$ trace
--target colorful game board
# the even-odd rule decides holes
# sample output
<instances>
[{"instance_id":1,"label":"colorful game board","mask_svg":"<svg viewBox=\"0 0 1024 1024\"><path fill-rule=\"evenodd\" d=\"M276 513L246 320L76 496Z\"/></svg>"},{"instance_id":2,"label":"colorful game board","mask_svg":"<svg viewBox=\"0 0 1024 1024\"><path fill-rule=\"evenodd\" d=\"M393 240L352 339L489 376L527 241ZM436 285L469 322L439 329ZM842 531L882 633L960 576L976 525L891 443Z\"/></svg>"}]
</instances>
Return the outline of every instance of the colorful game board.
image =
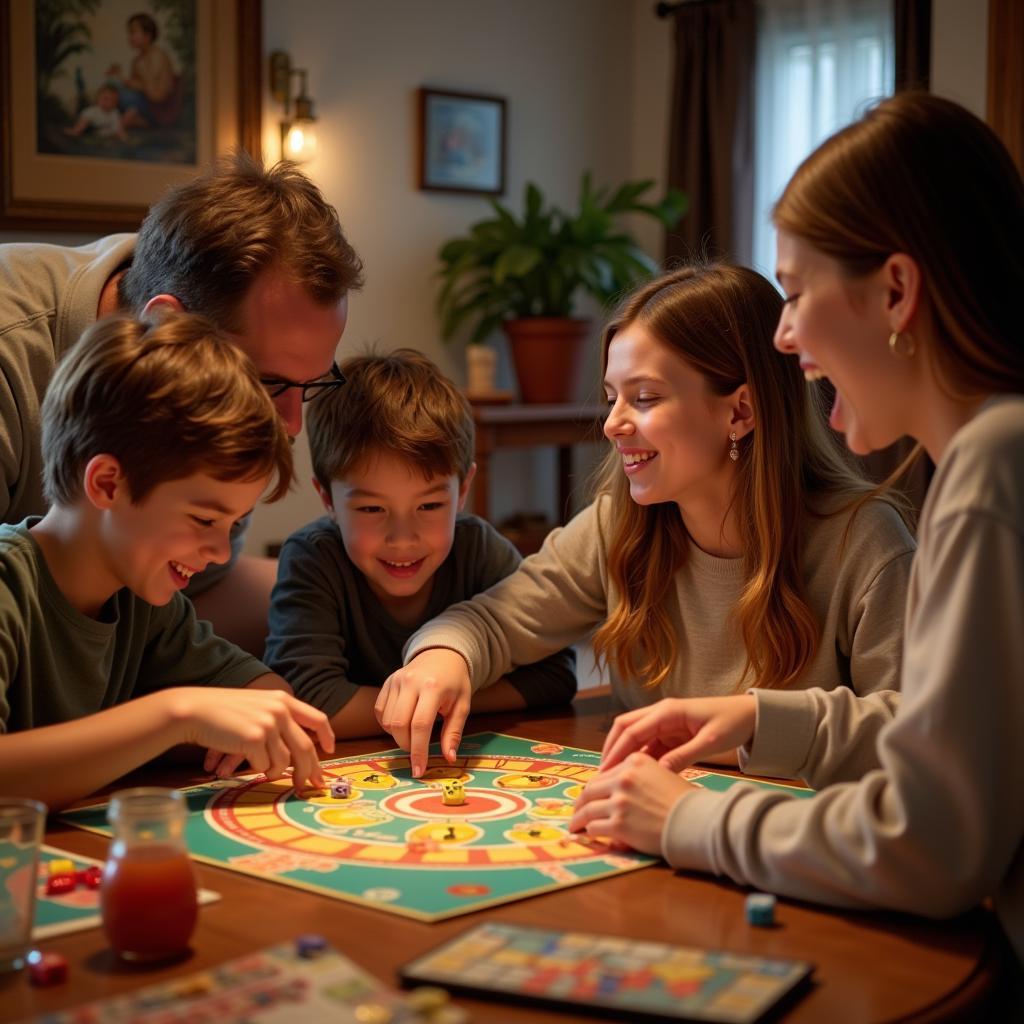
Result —
<instances>
[{"instance_id":1,"label":"colorful game board","mask_svg":"<svg viewBox=\"0 0 1024 1024\"><path fill-rule=\"evenodd\" d=\"M810 963L688 948L664 943L524 927L490 921L473 928L401 969L400 976L405 983L442 985L457 992L567 1009L585 1007L589 1013L611 1016L620 1021L704 1021L722 1024L753 1024L807 980L813 968Z\"/></svg>"},{"instance_id":2,"label":"colorful game board","mask_svg":"<svg viewBox=\"0 0 1024 1024\"><path fill-rule=\"evenodd\" d=\"M656 858L612 851L605 843L569 833L565 827L584 784L598 771L598 753L494 733L480 733L464 738L457 766L445 763L435 744L423 779L412 779L408 754L396 749L359 757L323 762L327 780L346 779L352 784L348 796L333 796L327 791L294 795L287 778L269 783L263 776L218 781L185 790L190 813L185 835L192 857L209 863L422 920L435 921L539 893L649 866ZM62 819L80 827L108 834L105 804L69 812ZM445 805L441 784L459 778L465 786L465 804ZM726 788L737 780L712 773L692 773L703 786Z\"/></svg>"},{"instance_id":3,"label":"colorful game board","mask_svg":"<svg viewBox=\"0 0 1024 1024\"><path fill-rule=\"evenodd\" d=\"M209 970L61 1012L35 1017L37 1024L257 1024L293 1024L298 1020L356 1024L377 1021L393 1024L426 1024L430 1017L416 1011L405 996L388 989L341 954L327 947L310 958L301 956L291 941L236 959Z\"/></svg>"},{"instance_id":4,"label":"colorful game board","mask_svg":"<svg viewBox=\"0 0 1024 1024\"><path fill-rule=\"evenodd\" d=\"M59 935L101 925L99 891L80 884L70 893L50 896L46 895L46 883L49 876L49 863L55 860L72 860L76 872L92 866L103 867L103 862L43 845L40 850L32 940L37 941ZM201 888L198 894L200 906L219 900L220 894Z\"/></svg>"}]
</instances>

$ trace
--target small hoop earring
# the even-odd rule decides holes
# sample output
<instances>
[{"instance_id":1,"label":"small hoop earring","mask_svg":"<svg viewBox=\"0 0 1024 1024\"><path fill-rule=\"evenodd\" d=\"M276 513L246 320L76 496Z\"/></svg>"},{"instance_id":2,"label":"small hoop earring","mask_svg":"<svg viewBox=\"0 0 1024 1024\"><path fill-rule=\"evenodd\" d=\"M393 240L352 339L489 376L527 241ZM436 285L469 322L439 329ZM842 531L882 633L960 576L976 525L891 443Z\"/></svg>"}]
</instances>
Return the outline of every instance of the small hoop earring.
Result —
<instances>
[{"instance_id":1,"label":"small hoop earring","mask_svg":"<svg viewBox=\"0 0 1024 1024\"><path fill-rule=\"evenodd\" d=\"M889 337L888 344L891 355L900 359L910 359L916 354L916 343L914 338L909 332L897 331L893 331Z\"/></svg>"},{"instance_id":2,"label":"small hoop earring","mask_svg":"<svg viewBox=\"0 0 1024 1024\"><path fill-rule=\"evenodd\" d=\"M734 462L738 461L740 455L737 444L737 434L734 432L730 432L730 439L729 458Z\"/></svg>"}]
</instances>

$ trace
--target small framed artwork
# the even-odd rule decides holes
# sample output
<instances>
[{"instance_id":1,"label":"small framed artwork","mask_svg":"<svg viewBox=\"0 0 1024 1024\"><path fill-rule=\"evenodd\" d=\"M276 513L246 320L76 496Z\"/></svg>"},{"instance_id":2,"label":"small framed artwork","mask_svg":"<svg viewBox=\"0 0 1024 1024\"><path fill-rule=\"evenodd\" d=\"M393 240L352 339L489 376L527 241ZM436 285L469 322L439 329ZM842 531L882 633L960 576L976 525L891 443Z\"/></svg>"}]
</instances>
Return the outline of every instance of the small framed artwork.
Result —
<instances>
[{"instance_id":1,"label":"small framed artwork","mask_svg":"<svg viewBox=\"0 0 1024 1024\"><path fill-rule=\"evenodd\" d=\"M72 3L49 0L0 0L0 117L5 130L0 138L0 227L83 231L130 230L138 226L150 204L167 188L190 179L218 155L237 147L260 153L261 0L92 0Z\"/></svg>"},{"instance_id":2,"label":"small framed artwork","mask_svg":"<svg viewBox=\"0 0 1024 1024\"><path fill-rule=\"evenodd\" d=\"M500 97L422 88L419 92L420 186L423 190L501 195L505 188L506 101Z\"/></svg>"}]
</instances>

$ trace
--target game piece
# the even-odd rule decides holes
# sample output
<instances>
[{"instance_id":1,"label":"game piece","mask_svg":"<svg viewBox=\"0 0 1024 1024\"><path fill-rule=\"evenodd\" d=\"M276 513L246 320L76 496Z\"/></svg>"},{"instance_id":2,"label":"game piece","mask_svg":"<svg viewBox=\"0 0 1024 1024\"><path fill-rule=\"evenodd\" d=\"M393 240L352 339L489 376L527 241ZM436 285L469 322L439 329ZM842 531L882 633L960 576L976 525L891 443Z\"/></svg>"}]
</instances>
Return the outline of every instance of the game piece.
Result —
<instances>
[{"instance_id":1,"label":"game piece","mask_svg":"<svg viewBox=\"0 0 1024 1024\"><path fill-rule=\"evenodd\" d=\"M443 1007L448 1005L450 998L446 990L435 986L422 986L411 991L406 1000L408 1006L417 1013L429 1018L433 1021L433 1015Z\"/></svg>"},{"instance_id":2,"label":"game piece","mask_svg":"<svg viewBox=\"0 0 1024 1024\"><path fill-rule=\"evenodd\" d=\"M299 956L305 959L310 959L325 951L328 947L327 940L322 936L318 934L304 934L296 938L296 950Z\"/></svg>"},{"instance_id":3,"label":"game piece","mask_svg":"<svg viewBox=\"0 0 1024 1024\"><path fill-rule=\"evenodd\" d=\"M453 779L447 779L442 781L441 785L444 805L455 806L464 805L466 801L464 784L461 781Z\"/></svg>"},{"instance_id":4,"label":"game piece","mask_svg":"<svg viewBox=\"0 0 1024 1024\"><path fill-rule=\"evenodd\" d=\"M60 984L66 981L68 973L68 967L67 960L61 955L57 953L34 950L27 957L29 968L29 976L31 984L40 987L45 987Z\"/></svg>"},{"instance_id":5,"label":"game piece","mask_svg":"<svg viewBox=\"0 0 1024 1024\"><path fill-rule=\"evenodd\" d=\"M772 927L775 923L775 915L776 897L770 894L760 893L752 893L746 897L746 918L750 924L760 927Z\"/></svg>"},{"instance_id":6,"label":"game piece","mask_svg":"<svg viewBox=\"0 0 1024 1024\"><path fill-rule=\"evenodd\" d=\"M75 872L76 879L90 889L98 889L102 881L102 869L96 866L92 866Z\"/></svg>"},{"instance_id":7,"label":"game piece","mask_svg":"<svg viewBox=\"0 0 1024 1024\"><path fill-rule=\"evenodd\" d=\"M809 980L814 966L807 962L685 947L652 940L637 942L613 936L528 927L498 922L476 925L401 968L398 974L405 985L431 984L444 986L454 992L491 999L505 997L510 1001L569 1010L576 1021L584 1010L623 1021L760 1023L782 1001L796 993ZM431 1024L458 1024L466 1018L455 1006L446 1006L426 1018ZM499 1011L487 1020L502 1020Z\"/></svg>"},{"instance_id":8,"label":"game piece","mask_svg":"<svg viewBox=\"0 0 1024 1024\"><path fill-rule=\"evenodd\" d=\"M75 873L67 873L51 874L47 880L45 890L47 896L63 895L74 891L78 883Z\"/></svg>"},{"instance_id":9,"label":"game piece","mask_svg":"<svg viewBox=\"0 0 1024 1024\"><path fill-rule=\"evenodd\" d=\"M355 1006L354 1015L355 1019L361 1024L389 1024L394 1018L394 1013L389 1007L381 1003L363 1003Z\"/></svg>"},{"instance_id":10,"label":"game piece","mask_svg":"<svg viewBox=\"0 0 1024 1024\"><path fill-rule=\"evenodd\" d=\"M350 797L352 788L350 780L346 779L336 779L331 781L330 786L330 795L337 799L346 799Z\"/></svg>"},{"instance_id":11,"label":"game piece","mask_svg":"<svg viewBox=\"0 0 1024 1024\"><path fill-rule=\"evenodd\" d=\"M469 1012L463 1009L463 1008L448 1004L435 1011L426 1018L429 1024L469 1024L470 1018Z\"/></svg>"},{"instance_id":12,"label":"game piece","mask_svg":"<svg viewBox=\"0 0 1024 1024\"><path fill-rule=\"evenodd\" d=\"M49 862L48 869L49 875L64 874L74 873L75 869L74 863L72 860L64 858L58 858Z\"/></svg>"}]
</instances>

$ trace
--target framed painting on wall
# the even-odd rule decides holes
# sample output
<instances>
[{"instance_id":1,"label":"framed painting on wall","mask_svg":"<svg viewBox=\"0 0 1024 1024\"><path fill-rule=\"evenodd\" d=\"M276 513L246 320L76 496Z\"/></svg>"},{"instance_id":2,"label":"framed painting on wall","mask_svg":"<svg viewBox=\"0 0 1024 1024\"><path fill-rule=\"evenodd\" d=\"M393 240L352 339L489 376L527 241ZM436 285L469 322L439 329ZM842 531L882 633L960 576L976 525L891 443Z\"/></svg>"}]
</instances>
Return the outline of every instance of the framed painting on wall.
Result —
<instances>
[{"instance_id":1,"label":"framed painting on wall","mask_svg":"<svg viewBox=\"0 0 1024 1024\"><path fill-rule=\"evenodd\" d=\"M168 187L188 180L217 156L237 147L260 153L261 0L0 0L0 114L4 130L0 142L0 228L97 231L136 229L150 204Z\"/></svg>"},{"instance_id":2,"label":"framed painting on wall","mask_svg":"<svg viewBox=\"0 0 1024 1024\"><path fill-rule=\"evenodd\" d=\"M499 97L422 88L419 92L419 128L420 188L424 190L502 195L505 188L505 100Z\"/></svg>"}]
</instances>

